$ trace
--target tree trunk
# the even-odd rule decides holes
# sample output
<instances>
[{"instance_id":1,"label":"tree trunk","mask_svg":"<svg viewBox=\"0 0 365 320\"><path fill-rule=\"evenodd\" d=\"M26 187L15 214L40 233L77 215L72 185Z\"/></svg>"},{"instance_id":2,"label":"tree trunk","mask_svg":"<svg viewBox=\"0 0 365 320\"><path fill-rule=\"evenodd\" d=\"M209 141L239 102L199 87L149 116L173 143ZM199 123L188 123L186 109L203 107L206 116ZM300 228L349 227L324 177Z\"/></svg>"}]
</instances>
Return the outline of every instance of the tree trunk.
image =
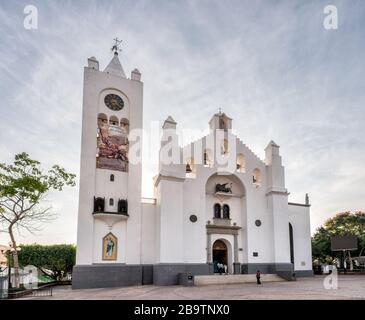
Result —
<instances>
[{"instance_id":1,"label":"tree trunk","mask_svg":"<svg viewBox=\"0 0 365 320\"><path fill-rule=\"evenodd\" d=\"M14 284L12 284L13 287L18 288L20 287L19 267L19 262L18 257L17 246L13 233L12 226L9 226L9 232L12 244L12 254L13 258L14 276ZM8 280L11 281L11 279Z\"/></svg>"},{"instance_id":2,"label":"tree trunk","mask_svg":"<svg viewBox=\"0 0 365 320\"><path fill-rule=\"evenodd\" d=\"M353 271L353 261L351 257L351 253L349 250L349 258L350 262L349 260L350 266L350 271Z\"/></svg>"}]
</instances>

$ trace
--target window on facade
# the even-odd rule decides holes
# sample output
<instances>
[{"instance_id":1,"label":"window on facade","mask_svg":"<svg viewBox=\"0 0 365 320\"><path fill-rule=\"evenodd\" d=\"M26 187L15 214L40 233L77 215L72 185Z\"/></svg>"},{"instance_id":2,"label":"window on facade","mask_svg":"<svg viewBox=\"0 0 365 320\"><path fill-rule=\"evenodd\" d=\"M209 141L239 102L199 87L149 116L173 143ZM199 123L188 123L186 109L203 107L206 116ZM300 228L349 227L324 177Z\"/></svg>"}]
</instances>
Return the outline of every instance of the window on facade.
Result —
<instances>
[{"instance_id":1,"label":"window on facade","mask_svg":"<svg viewBox=\"0 0 365 320\"><path fill-rule=\"evenodd\" d=\"M226 204L224 204L223 207L223 218L225 219L229 219L230 217L230 207Z\"/></svg>"},{"instance_id":2,"label":"window on facade","mask_svg":"<svg viewBox=\"0 0 365 320\"><path fill-rule=\"evenodd\" d=\"M110 198L109 203L110 206L113 206L114 204L114 199L112 198Z\"/></svg>"},{"instance_id":3,"label":"window on facade","mask_svg":"<svg viewBox=\"0 0 365 320\"><path fill-rule=\"evenodd\" d=\"M214 206L214 218L221 218L221 205L218 203L217 202Z\"/></svg>"},{"instance_id":4,"label":"window on facade","mask_svg":"<svg viewBox=\"0 0 365 320\"><path fill-rule=\"evenodd\" d=\"M110 177L110 181L112 181L113 182L115 178L114 174L111 174Z\"/></svg>"}]
</instances>

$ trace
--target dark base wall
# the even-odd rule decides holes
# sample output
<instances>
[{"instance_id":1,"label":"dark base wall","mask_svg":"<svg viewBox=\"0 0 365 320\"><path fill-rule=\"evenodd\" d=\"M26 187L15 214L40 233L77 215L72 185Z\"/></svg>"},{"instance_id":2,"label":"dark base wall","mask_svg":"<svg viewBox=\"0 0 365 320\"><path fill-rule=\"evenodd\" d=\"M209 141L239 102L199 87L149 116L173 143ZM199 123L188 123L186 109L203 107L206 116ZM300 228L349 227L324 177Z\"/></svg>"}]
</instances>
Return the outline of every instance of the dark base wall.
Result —
<instances>
[{"instance_id":1,"label":"dark base wall","mask_svg":"<svg viewBox=\"0 0 365 320\"><path fill-rule=\"evenodd\" d=\"M287 280L293 280L293 272L295 275L295 277L304 277L313 276L313 270L293 270L293 264L289 263L281 263L277 264L273 263L272 264L264 263L251 263L247 264L241 264L241 271L243 274L250 273L256 273L258 269L262 273L266 273L277 274Z\"/></svg>"},{"instance_id":2,"label":"dark base wall","mask_svg":"<svg viewBox=\"0 0 365 320\"><path fill-rule=\"evenodd\" d=\"M189 273L196 275L213 274L213 265L207 264L167 264L145 265L108 264L95 264L93 265L78 265L74 266L72 276L72 288L77 289L115 287L150 284L161 285L175 285L179 284L179 273Z\"/></svg>"},{"instance_id":3,"label":"dark base wall","mask_svg":"<svg viewBox=\"0 0 365 320\"><path fill-rule=\"evenodd\" d=\"M313 276L313 270L295 270L294 272L297 278L298 277L308 277Z\"/></svg>"},{"instance_id":4,"label":"dark base wall","mask_svg":"<svg viewBox=\"0 0 365 320\"><path fill-rule=\"evenodd\" d=\"M261 273L276 274L287 280L292 280L293 278L293 264L289 263L249 263L247 264L242 264L241 267L241 273L246 274L250 274L255 273L259 270Z\"/></svg>"},{"instance_id":5,"label":"dark base wall","mask_svg":"<svg viewBox=\"0 0 365 320\"><path fill-rule=\"evenodd\" d=\"M274 274L278 271L293 271L293 265L290 263L281 263L277 264L273 263L250 263L246 264L241 264L241 272L244 274L249 274L256 273L259 269L261 273L265 273Z\"/></svg>"},{"instance_id":6,"label":"dark base wall","mask_svg":"<svg viewBox=\"0 0 365 320\"><path fill-rule=\"evenodd\" d=\"M179 273L189 273L193 275L204 275L213 274L213 264L157 264L153 266L153 283L156 285L175 285L179 284Z\"/></svg>"},{"instance_id":7,"label":"dark base wall","mask_svg":"<svg viewBox=\"0 0 365 320\"><path fill-rule=\"evenodd\" d=\"M72 282L72 289L78 289L112 287L117 287L152 284L157 285L177 285L181 279L180 274L205 275L213 274L213 264L169 264L141 265L109 264L77 265L73 267ZM235 265L235 273L249 274L256 273L258 269L262 273L277 274L287 280L293 280L293 272L295 273L296 277L313 276L312 270L293 271L293 266L292 264L288 264L248 263L250 264Z\"/></svg>"},{"instance_id":8,"label":"dark base wall","mask_svg":"<svg viewBox=\"0 0 365 320\"><path fill-rule=\"evenodd\" d=\"M97 288L110 287L117 287L147 284L152 284L152 265L136 265L114 264L96 264L94 265L78 265L74 266L72 276L72 288L75 289Z\"/></svg>"}]
</instances>

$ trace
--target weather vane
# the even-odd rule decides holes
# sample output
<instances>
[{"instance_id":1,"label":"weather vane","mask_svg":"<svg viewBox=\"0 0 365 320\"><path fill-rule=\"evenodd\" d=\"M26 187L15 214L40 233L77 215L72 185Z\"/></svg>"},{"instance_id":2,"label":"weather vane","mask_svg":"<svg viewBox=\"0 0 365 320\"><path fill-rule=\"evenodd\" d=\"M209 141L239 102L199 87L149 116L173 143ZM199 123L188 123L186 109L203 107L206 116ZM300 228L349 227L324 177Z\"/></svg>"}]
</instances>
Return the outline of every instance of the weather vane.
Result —
<instances>
[{"instance_id":1,"label":"weather vane","mask_svg":"<svg viewBox=\"0 0 365 320\"><path fill-rule=\"evenodd\" d=\"M111 51L114 51L114 54L119 54L117 53L122 51L120 47L122 42L122 40L118 40L118 38L113 39L115 42L111 49Z\"/></svg>"}]
</instances>

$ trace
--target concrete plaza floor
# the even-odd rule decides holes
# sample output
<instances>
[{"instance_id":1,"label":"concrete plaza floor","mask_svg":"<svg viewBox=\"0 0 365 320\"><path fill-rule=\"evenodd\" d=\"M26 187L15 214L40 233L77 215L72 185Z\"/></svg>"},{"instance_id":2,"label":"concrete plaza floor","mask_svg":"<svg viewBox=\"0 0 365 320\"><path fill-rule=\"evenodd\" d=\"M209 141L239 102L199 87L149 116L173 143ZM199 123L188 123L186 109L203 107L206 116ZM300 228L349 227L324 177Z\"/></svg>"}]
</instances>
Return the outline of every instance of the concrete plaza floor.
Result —
<instances>
[{"instance_id":1,"label":"concrete plaza floor","mask_svg":"<svg viewBox=\"0 0 365 320\"><path fill-rule=\"evenodd\" d=\"M269 282L258 285L253 283L186 287L180 286L156 286L150 285L119 288L88 289L78 290L72 290L70 286L63 286L55 287L53 291L53 296L47 297L25 297L22 299L43 299L70 300L82 299L121 300L135 299L139 300L148 299L166 300L185 299L253 299L257 300L266 299L356 299L365 299L365 275L340 275L338 278L338 288L329 290L324 287L324 282L325 276L317 276L305 278L300 278L296 281L288 282Z\"/></svg>"}]
</instances>

